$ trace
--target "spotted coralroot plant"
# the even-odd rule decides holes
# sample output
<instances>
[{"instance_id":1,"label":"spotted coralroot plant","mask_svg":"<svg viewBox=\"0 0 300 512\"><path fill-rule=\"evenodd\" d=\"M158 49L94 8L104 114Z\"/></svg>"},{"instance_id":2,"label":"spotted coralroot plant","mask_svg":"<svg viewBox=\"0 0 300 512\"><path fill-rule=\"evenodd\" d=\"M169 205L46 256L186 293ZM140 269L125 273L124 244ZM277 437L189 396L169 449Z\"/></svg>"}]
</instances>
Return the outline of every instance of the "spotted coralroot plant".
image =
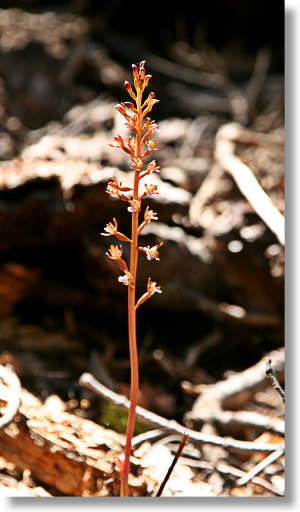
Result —
<instances>
[{"instance_id":1,"label":"spotted coralroot plant","mask_svg":"<svg viewBox=\"0 0 300 512\"><path fill-rule=\"evenodd\" d=\"M132 162L131 166L134 171L133 187L125 187L113 177L106 188L108 194L127 203L127 209L131 214L131 236L129 237L119 231L116 219L106 225L104 236L115 236L119 241L130 243L130 268L122 257L122 245L111 245L107 253L108 258L115 260L122 273L118 280L128 287L128 322L131 376L130 405L128 416L125 450L118 462L121 482L121 496L128 496L128 478L130 467L131 444L134 430L139 381L138 359L136 333L136 312L139 307L156 292L161 294L161 289L149 276L146 292L136 301L136 282L138 258L139 251L144 252L148 260L159 260L159 250L163 243L159 243L152 247L139 247L138 238L143 229L152 221L157 220L157 214L147 206L142 214L142 199L158 194L156 185L141 183L144 178L154 172L160 172L155 160L145 165L144 160L152 151L156 150L156 141L151 137L158 128L157 124L147 116L158 101L152 91L144 101L143 94L152 75L145 75L145 60L139 66L133 65L133 74L134 90L127 80L124 86L134 102L127 102L119 104L115 107L125 118L125 124L132 134L128 136L127 145L119 134L114 139L114 143L110 146L120 148L129 155ZM139 221L139 215L143 215L143 221Z\"/></svg>"}]
</instances>

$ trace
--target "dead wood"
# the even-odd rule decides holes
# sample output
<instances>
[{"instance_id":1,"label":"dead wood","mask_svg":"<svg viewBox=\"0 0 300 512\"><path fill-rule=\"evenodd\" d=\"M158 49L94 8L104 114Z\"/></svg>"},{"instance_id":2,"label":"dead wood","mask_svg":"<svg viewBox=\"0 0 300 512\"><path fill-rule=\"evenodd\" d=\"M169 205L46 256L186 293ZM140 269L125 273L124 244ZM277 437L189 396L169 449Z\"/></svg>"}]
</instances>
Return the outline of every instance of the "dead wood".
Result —
<instances>
[{"instance_id":1,"label":"dead wood","mask_svg":"<svg viewBox=\"0 0 300 512\"><path fill-rule=\"evenodd\" d=\"M30 270L25 265L9 262L0 266L0 318L4 318L11 313L16 303L30 295L32 287L35 285L38 279L38 272Z\"/></svg>"},{"instance_id":2,"label":"dead wood","mask_svg":"<svg viewBox=\"0 0 300 512\"><path fill-rule=\"evenodd\" d=\"M261 443L242 441L228 437L224 438L217 436L195 431L185 427L174 420L169 420L145 409L137 405L136 411L136 415L145 423L152 426L164 429L168 432L173 432L181 435L187 433L191 442L198 444L210 444L224 448L228 448L239 451L264 451L269 452L279 448L279 446L271 443ZM99 395L109 400L114 404L128 411L131 402L124 396L120 395L109 389L99 382L89 373L84 373L80 378L80 384L94 391Z\"/></svg>"},{"instance_id":3,"label":"dead wood","mask_svg":"<svg viewBox=\"0 0 300 512\"><path fill-rule=\"evenodd\" d=\"M241 479L247 476L247 473L244 472L237 468L230 466L226 465L228 464L218 463L220 464L217 464L216 468L221 474L226 475L231 475L235 477L237 477ZM261 477L254 476L252 479L253 483L254 483L270 491L274 494L280 496L284 496L284 493L283 493L279 491L271 484L265 479ZM273 452L277 456L278 452Z\"/></svg>"},{"instance_id":4,"label":"dead wood","mask_svg":"<svg viewBox=\"0 0 300 512\"><path fill-rule=\"evenodd\" d=\"M0 475L0 492L1 498L6 497L21 497L19 498L28 497L37 497L41 498L48 497L52 497L52 495L40 486L27 485L23 482L11 477L4 475Z\"/></svg>"},{"instance_id":5,"label":"dead wood","mask_svg":"<svg viewBox=\"0 0 300 512\"><path fill-rule=\"evenodd\" d=\"M271 55L269 49L264 47L259 50L257 54L251 77L248 83L245 95L246 95L248 107L249 117L252 118L254 117L254 113L257 105L258 100L263 88L263 86L267 77L267 73L269 68Z\"/></svg>"},{"instance_id":6,"label":"dead wood","mask_svg":"<svg viewBox=\"0 0 300 512\"><path fill-rule=\"evenodd\" d=\"M254 175L249 166L245 165L235 154L233 140L237 138L238 134L242 129L237 123L231 123L221 127L216 136L216 142L215 155L217 160L222 167L231 174L241 191L258 214L275 234L280 243L284 245L284 217L271 201L267 195L263 190Z\"/></svg>"},{"instance_id":7,"label":"dead wood","mask_svg":"<svg viewBox=\"0 0 300 512\"><path fill-rule=\"evenodd\" d=\"M118 495L118 476L114 468L117 459L122 450L123 442L123 436L85 419L63 411L64 405L58 397L52 396L43 405L38 399L28 392L22 389L20 409L16 419L3 429L0 435L0 448L1 454L6 460L14 463L16 468L22 471L29 468L34 479L64 495L71 496L107 496ZM142 481L132 476L131 489L134 495L144 494L145 490Z\"/></svg>"},{"instance_id":8,"label":"dead wood","mask_svg":"<svg viewBox=\"0 0 300 512\"><path fill-rule=\"evenodd\" d=\"M267 456L266 458L261 461L250 470L246 475L242 477L237 481L237 485L241 486L244 485L252 479L258 474L264 470L267 466L271 464L283 455L284 451L280 449Z\"/></svg>"},{"instance_id":9,"label":"dead wood","mask_svg":"<svg viewBox=\"0 0 300 512\"><path fill-rule=\"evenodd\" d=\"M2 199L0 211L0 233L2 248L6 252L22 254L34 247L36 251L59 248L60 243L75 243L84 253L84 276L86 283L94 293L86 293L82 290L74 289L59 280L43 278L45 261L36 263L37 269L28 268L28 264L5 263L0 270L0 312L6 317L22 301L43 296L46 303L61 307L73 308L84 306L93 311L106 310L117 302L120 309L122 289L115 287L108 275L115 271L105 257L106 245L97 235L112 216L120 215L123 232L128 229L119 203L108 198L105 193L106 185L113 174L125 184L131 175L122 171L128 164L120 154L109 147L112 135L103 125L108 121L116 123L111 102L100 97L84 106L75 107L69 111L63 123L31 133L19 158L1 164L0 185ZM164 255L159 266L153 267L153 279L164 283L164 293L157 308L190 309L220 322L272 328L279 332L282 326L282 319L278 311L282 307L269 298L277 295L279 302L282 286L269 275L268 259L261 270L255 264L252 269L253 255L245 251L237 257L241 260L236 264L228 253L226 237L237 229L243 229L246 215L253 210L245 201L237 204L221 201L216 205L223 219L222 232L215 240L214 226L209 214L205 224L198 214L202 204L209 202L216 191L223 188L222 168L218 166L217 175L211 170L197 194L193 197L190 186L174 186L155 175L162 196L153 201L153 208L159 208L162 224L155 224L143 234L146 244L164 239ZM175 152L169 148L174 143L174 132L182 140L189 129L195 135L199 146L196 123L187 121L178 129L179 120L164 120L160 135L165 154L162 158L163 164L169 161L169 150L181 173L185 176L189 175L189 165L186 159L180 157L180 144ZM216 290L227 284L232 302L221 302L212 293L212 281ZM261 134L255 139L257 144L276 144L276 135ZM206 158L205 168L197 173L198 184L208 172L211 158ZM248 136L254 145L255 134L243 130L238 137ZM148 266L141 259L141 274L148 272ZM101 129L94 134L91 118ZM194 158L194 167L202 159ZM224 190L228 190L228 182L224 183ZM264 231L260 230L264 245ZM168 147L171 131L173 135ZM239 292L235 298L235 289ZM244 297L240 292L242 286Z\"/></svg>"},{"instance_id":10,"label":"dead wood","mask_svg":"<svg viewBox=\"0 0 300 512\"><path fill-rule=\"evenodd\" d=\"M170 477L173 470L179 458L180 457L185 445L188 441L189 438L188 434L183 434L177 450L173 460L162 483L161 484L156 494L156 497L160 497L167 482Z\"/></svg>"},{"instance_id":11,"label":"dead wood","mask_svg":"<svg viewBox=\"0 0 300 512\"><path fill-rule=\"evenodd\" d=\"M266 374L270 379L275 390L278 392L282 399L285 404L285 392L280 385L277 378L276 377L274 371L272 367L272 361L270 358L267 362L266 367Z\"/></svg>"},{"instance_id":12,"label":"dead wood","mask_svg":"<svg viewBox=\"0 0 300 512\"><path fill-rule=\"evenodd\" d=\"M162 45L143 27L143 43L139 34L116 29L126 8L109 1L106 6L87 7L87 0L71 2L77 14L59 12L56 5L45 13L42 1L26 1L18 8L0 9L0 116L2 131L0 138L0 320L0 365L12 364L28 389L41 396L57 393L66 400L66 410L74 410L98 421L100 404L92 391L77 389L78 375L87 370L108 387L126 395L130 379L126 331L127 322L126 299L123 287L117 284L117 273L105 256L107 241L98 236L106 222L117 216L122 231L128 232L123 206L105 195L106 184L113 174L125 184L131 178L127 158L109 147L114 135L124 131L113 108L128 74L123 63L135 61L137 48L143 51L154 80L153 89L160 99L157 162L161 169L156 181L162 197L151 200L151 208L159 213L161 224L154 223L143 235L143 246L165 241L160 265L141 261L139 291L143 291L148 274L162 286L163 296L139 311L141 383L141 406L162 415L150 417L159 429L136 437L135 452L155 440L184 427L165 418L179 417L192 406L192 394L212 391L212 403L191 420L195 468L202 464L203 473L195 478L210 482L215 494L230 493L238 478L245 477L264 453L254 453L253 449L281 448L283 427L281 398L267 382L257 386L238 381L223 399L217 384L227 385L227 379L220 381L228 369L247 368L248 359L257 362L263 354L283 345L283 280L284 248L281 242L284 205L283 79L277 71L280 58L270 43L270 51L261 47L256 56L235 51L246 45L224 45L222 51L206 46L206 16L196 28L199 12L193 8L190 22L185 26L185 16L168 16L168 35L163 14L158 21ZM118 495L117 475L106 468L122 448L122 439L111 451L104 442L100 449L89 430L84 439L84 422L57 414L57 421L49 402L25 408L25 399L18 414L18 383L10 389L4 377L0 398L3 445L22 468L31 463L37 479L30 491L24 479L18 485L5 474L9 464L1 466L0 485L13 488L16 495L68 494L82 480L77 492L87 495ZM246 491L262 486L267 494L284 494L265 470L263 477L253 476ZM48 470L63 488L39 489L39 477ZM82 391L92 401L87 410L77 409ZM267 430L281 433L261 440L254 434ZM133 493L143 493L142 482L132 479ZM182 478L178 487L195 493ZM140 469L139 462L133 459L135 476ZM23 10L34 2L35 13ZM244 178L255 184L253 193ZM153 491L164 475L153 481ZM153 456L161 465L160 451ZM154 312L157 320L158 331L151 317ZM148 32L151 50L144 36ZM148 468L149 479L156 472Z\"/></svg>"},{"instance_id":13,"label":"dead wood","mask_svg":"<svg viewBox=\"0 0 300 512\"><path fill-rule=\"evenodd\" d=\"M191 411L186 414L186 420L190 421L194 426L201 422L215 423L230 426L238 425L251 426L263 431L270 430L284 434L284 423L281 419L274 418L251 411L236 411L252 399L255 393L267 387L268 381L265 371L266 359L271 358L278 374L279 378L283 380L284 364L284 350L280 349L265 356L258 363L242 372L234 373L225 379L213 384L194 386L193 391L199 393L198 397L195 401Z\"/></svg>"},{"instance_id":14,"label":"dead wood","mask_svg":"<svg viewBox=\"0 0 300 512\"><path fill-rule=\"evenodd\" d=\"M7 426L13 420L17 413L19 408L21 396L20 397L21 391L20 382L16 374L8 367L0 365L0 401L6 402L5 410L3 414L0 418L0 430Z\"/></svg>"}]
</instances>

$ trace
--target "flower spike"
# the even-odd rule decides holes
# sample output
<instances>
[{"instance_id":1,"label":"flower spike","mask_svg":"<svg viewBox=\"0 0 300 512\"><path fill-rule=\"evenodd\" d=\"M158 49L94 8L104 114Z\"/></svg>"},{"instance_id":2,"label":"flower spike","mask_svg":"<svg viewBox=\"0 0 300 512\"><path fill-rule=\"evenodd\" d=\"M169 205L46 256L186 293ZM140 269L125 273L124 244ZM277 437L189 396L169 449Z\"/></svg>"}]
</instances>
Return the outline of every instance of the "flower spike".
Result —
<instances>
[{"instance_id":1,"label":"flower spike","mask_svg":"<svg viewBox=\"0 0 300 512\"><path fill-rule=\"evenodd\" d=\"M129 492L128 483L128 476L130 469L131 442L134 430L137 398L138 392L138 362L136 332L136 308L155 293L161 293L161 289L149 277L146 292L136 303L136 287L138 256L138 249L146 254L148 260L159 260L159 252L162 242L152 247L138 247L138 238L143 228L152 221L157 220L157 213L146 207L143 221L139 226L139 216L143 197L158 195L156 184L145 184L144 192L140 194L139 189L140 182L144 177L160 170L154 159L144 167L144 158L156 149L156 142L153 137L159 126L147 115L158 101L152 91L145 100L142 96L152 76L145 72L145 61L141 61L139 65L132 64L133 86L126 80L124 84L125 88L133 101L128 101L117 104L115 109L125 118L125 125L131 132L126 143L120 135L116 135L111 146L122 150L129 155L134 173L133 182L133 188L125 187L115 178L111 178L107 186L107 193L112 197L120 199L128 203L127 209L131 214L131 239L118 231L118 224L115 218L107 224L102 235L107 236L114 236L118 239L130 243L130 264L129 269L122 257L123 249L121 245L111 245L106 253L108 258L115 261L122 273L117 280L128 288L128 323L131 373L130 403L124 452L117 463L120 472L121 496L128 496Z\"/></svg>"}]
</instances>

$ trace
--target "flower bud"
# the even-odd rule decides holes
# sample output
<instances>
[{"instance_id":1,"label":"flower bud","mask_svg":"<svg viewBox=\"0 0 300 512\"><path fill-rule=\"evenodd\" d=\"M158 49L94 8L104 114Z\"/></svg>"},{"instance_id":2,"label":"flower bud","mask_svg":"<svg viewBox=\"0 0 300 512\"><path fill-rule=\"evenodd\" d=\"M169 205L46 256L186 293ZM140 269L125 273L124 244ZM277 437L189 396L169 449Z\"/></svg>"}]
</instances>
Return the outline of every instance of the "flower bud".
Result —
<instances>
[{"instance_id":1,"label":"flower bud","mask_svg":"<svg viewBox=\"0 0 300 512\"><path fill-rule=\"evenodd\" d=\"M128 81L125 81L124 85L127 91L134 100L136 101L136 96L133 91L131 85Z\"/></svg>"}]
</instances>

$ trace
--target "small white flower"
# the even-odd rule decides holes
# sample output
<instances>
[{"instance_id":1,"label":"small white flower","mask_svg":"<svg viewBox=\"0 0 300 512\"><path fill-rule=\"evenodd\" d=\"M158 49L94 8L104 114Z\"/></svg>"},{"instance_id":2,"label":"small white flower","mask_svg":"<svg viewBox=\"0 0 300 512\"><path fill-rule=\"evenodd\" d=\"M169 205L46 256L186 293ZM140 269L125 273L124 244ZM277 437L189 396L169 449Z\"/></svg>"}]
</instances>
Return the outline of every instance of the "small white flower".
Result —
<instances>
[{"instance_id":1,"label":"small white flower","mask_svg":"<svg viewBox=\"0 0 300 512\"><path fill-rule=\"evenodd\" d=\"M124 285L128 285L128 281L129 279L127 275L125 273L123 276L119 276L118 279L118 281L124 284Z\"/></svg>"},{"instance_id":2,"label":"small white flower","mask_svg":"<svg viewBox=\"0 0 300 512\"><path fill-rule=\"evenodd\" d=\"M118 277L118 281L122 283L127 286L131 286L133 283L133 277L131 273L127 270L125 270L123 275Z\"/></svg>"},{"instance_id":3,"label":"small white flower","mask_svg":"<svg viewBox=\"0 0 300 512\"><path fill-rule=\"evenodd\" d=\"M158 250L163 244L163 242L160 243L155 245L156 246L150 247L151 246L143 247L139 247L140 250L146 253L148 261L154 259L158 261L159 261L159 255Z\"/></svg>"}]
</instances>

